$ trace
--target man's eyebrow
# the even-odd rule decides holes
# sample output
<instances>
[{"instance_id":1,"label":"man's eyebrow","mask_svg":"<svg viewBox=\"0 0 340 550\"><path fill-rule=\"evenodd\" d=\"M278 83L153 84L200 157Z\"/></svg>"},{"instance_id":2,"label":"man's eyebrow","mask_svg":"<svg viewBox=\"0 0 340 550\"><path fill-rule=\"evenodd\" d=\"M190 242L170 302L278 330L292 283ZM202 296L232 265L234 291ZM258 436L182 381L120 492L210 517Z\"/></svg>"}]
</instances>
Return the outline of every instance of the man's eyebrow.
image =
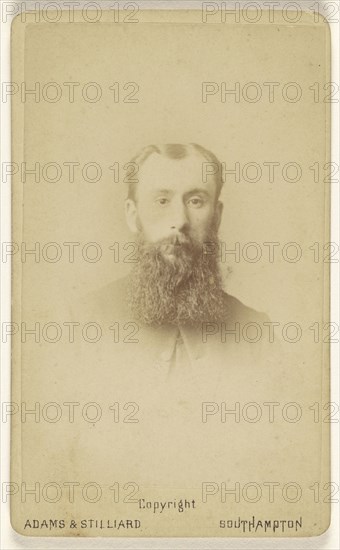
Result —
<instances>
[{"instance_id":1,"label":"man's eyebrow","mask_svg":"<svg viewBox=\"0 0 340 550\"><path fill-rule=\"evenodd\" d=\"M199 194L204 195L208 197L211 195L204 189L200 188L196 188L189 191L185 194L186 196L195 194Z\"/></svg>"},{"instance_id":2,"label":"man's eyebrow","mask_svg":"<svg viewBox=\"0 0 340 550\"><path fill-rule=\"evenodd\" d=\"M153 192L153 194L160 194L158 193L169 194L171 193L174 192L169 189L163 188L161 189L155 189Z\"/></svg>"},{"instance_id":3,"label":"man's eyebrow","mask_svg":"<svg viewBox=\"0 0 340 550\"><path fill-rule=\"evenodd\" d=\"M210 194L204 189L200 188L195 188L185 193L185 197L196 194L204 195L209 198ZM162 193L163 194L167 194L169 195L174 193L174 191L170 189L164 188L159 188L161 189L156 189L152 191L152 194L155 195Z\"/></svg>"}]
</instances>

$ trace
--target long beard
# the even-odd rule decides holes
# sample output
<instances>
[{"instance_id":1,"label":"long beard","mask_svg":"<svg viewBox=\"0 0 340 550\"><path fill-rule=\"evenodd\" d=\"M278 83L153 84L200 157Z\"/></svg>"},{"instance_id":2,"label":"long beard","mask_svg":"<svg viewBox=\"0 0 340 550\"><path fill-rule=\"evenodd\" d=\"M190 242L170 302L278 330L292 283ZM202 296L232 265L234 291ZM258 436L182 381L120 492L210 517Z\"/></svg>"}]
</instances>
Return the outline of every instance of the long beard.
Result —
<instances>
[{"instance_id":1,"label":"long beard","mask_svg":"<svg viewBox=\"0 0 340 550\"><path fill-rule=\"evenodd\" d=\"M198 324L205 322L221 320L225 316L222 283L217 259L218 243L216 232L212 231L205 241L209 245L205 246L201 243L183 235L162 240L155 243L149 243L142 239L139 243L139 256L138 261L131 275L129 293L129 303L133 316L147 325L178 324Z\"/></svg>"}]
</instances>

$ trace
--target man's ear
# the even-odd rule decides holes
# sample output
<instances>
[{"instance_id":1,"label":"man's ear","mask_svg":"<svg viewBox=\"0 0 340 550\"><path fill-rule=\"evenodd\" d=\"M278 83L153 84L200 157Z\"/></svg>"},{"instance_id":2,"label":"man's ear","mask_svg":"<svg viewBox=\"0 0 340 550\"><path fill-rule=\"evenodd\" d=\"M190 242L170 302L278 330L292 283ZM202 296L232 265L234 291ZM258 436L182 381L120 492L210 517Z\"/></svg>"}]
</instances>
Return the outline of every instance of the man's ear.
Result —
<instances>
[{"instance_id":1,"label":"man's ear","mask_svg":"<svg viewBox=\"0 0 340 550\"><path fill-rule=\"evenodd\" d=\"M215 209L215 224L216 230L218 230L220 225L223 211L223 204L221 201L217 201Z\"/></svg>"},{"instance_id":2,"label":"man's ear","mask_svg":"<svg viewBox=\"0 0 340 550\"><path fill-rule=\"evenodd\" d=\"M126 199L125 204L125 210L126 220L129 228L132 233L139 233L138 222L137 208L135 202L131 199Z\"/></svg>"}]
</instances>

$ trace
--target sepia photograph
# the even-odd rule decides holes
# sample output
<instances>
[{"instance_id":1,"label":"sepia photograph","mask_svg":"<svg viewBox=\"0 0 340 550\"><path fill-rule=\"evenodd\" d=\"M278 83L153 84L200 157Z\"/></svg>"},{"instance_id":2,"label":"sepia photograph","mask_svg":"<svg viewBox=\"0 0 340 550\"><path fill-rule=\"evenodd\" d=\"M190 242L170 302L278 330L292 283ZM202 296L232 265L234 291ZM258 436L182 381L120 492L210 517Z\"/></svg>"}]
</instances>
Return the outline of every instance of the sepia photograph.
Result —
<instances>
[{"instance_id":1,"label":"sepia photograph","mask_svg":"<svg viewBox=\"0 0 340 550\"><path fill-rule=\"evenodd\" d=\"M146 8L137 2L87 3L74 10L58 2L15 14L11 29L11 80L3 88L3 97L11 101L12 132L11 161L2 166L3 180L11 181L12 240L2 244L3 262L12 262L12 317L2 324L3 340L11 346L11 401L3 404L3 419L11 424L10 478L3 488L16 536L68 540L97 537L105 544L112 537L138 538L191 537L222 539L290 540L317 537L326 542L337 485L332 482L330 432L340 413L331 395L330 349L338 340L339 328L331 316L331 268L339 259L339 246L331 234L331 192L339 172L331 154L331 106L340 93L331 77L331 30L327 18L296 1L265 8L262 3L200 2L174 9L168 4Z\"/></svg>"}]
</instances>

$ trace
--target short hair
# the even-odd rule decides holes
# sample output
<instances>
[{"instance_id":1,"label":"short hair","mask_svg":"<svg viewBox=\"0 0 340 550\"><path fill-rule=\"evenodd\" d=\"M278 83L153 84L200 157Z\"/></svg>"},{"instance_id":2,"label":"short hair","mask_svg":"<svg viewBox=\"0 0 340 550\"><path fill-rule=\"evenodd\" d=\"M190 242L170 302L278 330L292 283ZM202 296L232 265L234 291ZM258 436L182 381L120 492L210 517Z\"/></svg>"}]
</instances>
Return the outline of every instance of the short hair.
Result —
<instances>
[{"instance_id":1,"label":"short hair","mask_svg":"<svg viewBox=\"0 0 340 550\"><path fill-rule=\"evenodd\" d=\"M195 143L191 143L189 144L172 144L150 145L145 147L131 159L130 164L137 164L139 169L150 156L155 153L171 159L180 159L185 158L194 153L198 153L208 162L213 164L217 169L213 174L216 186L216 202L220 194L223 183L222 178L221 163L212 152ZM131 178L128 184L128 194L127 198L135 201L138 181L138 176L137 179Z\"/></svg>"}]
</instances>

